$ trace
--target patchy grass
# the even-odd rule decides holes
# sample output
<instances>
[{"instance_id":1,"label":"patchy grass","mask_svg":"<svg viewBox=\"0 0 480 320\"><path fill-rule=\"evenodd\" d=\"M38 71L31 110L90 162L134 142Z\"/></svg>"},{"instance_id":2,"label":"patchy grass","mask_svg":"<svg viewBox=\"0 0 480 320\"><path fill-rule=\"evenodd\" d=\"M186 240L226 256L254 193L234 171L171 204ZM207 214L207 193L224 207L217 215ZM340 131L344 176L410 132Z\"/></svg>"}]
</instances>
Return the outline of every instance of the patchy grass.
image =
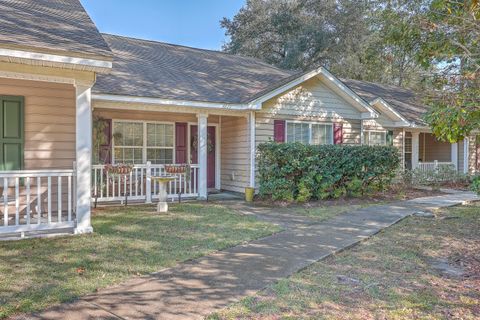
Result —
<instances>
[{"instance_id":1,"label":"patchy grass","mask_svg":"<svg viewBox=\"0 0 480 320\"><path fill-rule=\"evenodd\" d=\"M397 184L391 186L383 192L379 192L361 197L345 197L337 199L332 199L317 201L311 201L303 204L282 202L258 201L254 204L261 207L274 208L279 213L285 213L289 214L294 213L308 217L318 222L327 220L341 214L376 205L383 205L392 202L403 200L407 200L422 197L444 195L444 193L439 191L417 189L409 188Z\"/></svg>"},{"instance_id":2,"label":"patchy grass","mask_svg":"<svg viewBox=\"0 0 480 320\"><path fill-rule=\"evenodd\" d=\"M378 205L385 204L381 202L367 202L362 204L341 205L321 206L304 206L293 208L292 211L298 214L306 216L318 222L327 220L336 216L342 214L353 211L363 208Z\"/></svg>"},{"instance_id":3,"label":"patchy grass","mask_svg":"<svg viewBox=\"0 0 480 320\"><path fill-rule=\"evenodd\" d=\"M135 206L98 209L94 212L92 222L95 233L88 235L43 239L34 239L11 242L0 242L0 319L18 312L29 312L46 308L51 305L69 301L107 286L118 283L130 277L154 272L166 267L171 267L179 262L198 257L214 251L277 232L279 228L251 217L240 215L223 206L207 204L183 204L171 206L169 214L156 214L154 206Z\"/></svg>"},{"instance_id":4,"label":"patchy grass","mask_svg":"<svg viewBox=\"0 0 480 320\"><path fill-rule=\"evenodd\" d=\"M447 209L437 212L436 218L411 217L407 219L353 248L314 264L289 278L282 280L254 296L245 299L208 318L212 319L476 319L480 319L480 203L469 206ZM461 270L461 275L452 275L444 270L438 269L438 261L446 261L447 266L456 270Z\"/></svg>"}]
</instances>

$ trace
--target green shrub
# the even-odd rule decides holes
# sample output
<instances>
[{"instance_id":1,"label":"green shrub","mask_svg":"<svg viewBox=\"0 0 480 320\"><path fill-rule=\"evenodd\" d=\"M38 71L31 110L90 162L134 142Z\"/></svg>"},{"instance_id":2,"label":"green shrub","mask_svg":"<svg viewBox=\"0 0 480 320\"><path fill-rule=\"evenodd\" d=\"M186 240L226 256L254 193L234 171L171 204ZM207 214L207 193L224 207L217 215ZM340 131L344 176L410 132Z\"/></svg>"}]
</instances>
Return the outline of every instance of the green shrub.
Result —
<instances>
[{"instance_id":1,"label":"green shrub","mask_svg":"<svg viewBox=\"0 0 480 320\"><path fill-rule=\"evenodd\" d=\"M412 185L430 186L434 189L440 189L442 185L446 185L452 187L461 187L470 185L471 178L469 175L458 171L452 163L447 165L439 165L436 170L422 170L418 168L413 170L409 172Z\"/></svg>"},{"instance_id":2,"label":"green shrub","mask_svg":"<svg viewBox=\"0 0 480 320\"><path fill-rule=\"evenodd\" d=\"M264 197L270 197L274 200L280 200L305 202L311 199L317 199L338 198L346 195L355 196L360 196L367 190L382 188L391 182L396 173L400 163L398 149L388 146L362 146L330 145L314 146L297 143L280 143L269 142L259 145L258 150L259 193Z\"/></svg>"},{"instance_id":3,"label":"green shrub","mask_svg":"<svg viewBox=\"0 0 480 320\"><path fill-rule=\"evenodd\" d=\"M471 190L475 192L480 195L480 176L477 176L473 178L471 186Z\"/></svg>"}]
</instances>

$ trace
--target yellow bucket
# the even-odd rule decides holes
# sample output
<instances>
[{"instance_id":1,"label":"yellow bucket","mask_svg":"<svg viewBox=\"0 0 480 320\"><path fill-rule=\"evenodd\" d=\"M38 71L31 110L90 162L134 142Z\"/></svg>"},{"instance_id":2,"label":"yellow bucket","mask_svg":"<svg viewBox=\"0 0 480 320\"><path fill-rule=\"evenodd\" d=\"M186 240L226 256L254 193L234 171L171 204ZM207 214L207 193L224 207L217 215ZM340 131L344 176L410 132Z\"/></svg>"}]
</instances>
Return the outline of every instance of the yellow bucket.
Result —
<instances>
[{"instance_id":1,"label":"yellow bucket","mask_svg":"<svg viewBox=\"0 0 480 320\"><path fill-rule=\"evenodd\" d=\"M246 187L245 190L245 201L249 202L253 202L254 195L255 189L252 187Z\"/></svg>"}]
</instances>

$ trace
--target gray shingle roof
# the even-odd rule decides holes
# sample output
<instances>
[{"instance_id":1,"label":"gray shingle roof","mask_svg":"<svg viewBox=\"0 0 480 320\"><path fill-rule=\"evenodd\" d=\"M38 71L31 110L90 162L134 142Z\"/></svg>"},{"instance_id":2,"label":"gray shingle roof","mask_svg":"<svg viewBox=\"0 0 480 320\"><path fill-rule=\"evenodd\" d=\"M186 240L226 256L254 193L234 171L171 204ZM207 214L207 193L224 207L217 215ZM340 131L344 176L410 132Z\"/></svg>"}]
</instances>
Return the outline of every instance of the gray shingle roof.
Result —
<instances>
[{"instance_id":1,"label":"gray shingle roof","mask_svg":"<svg viewBox=\"0 0 480 320\"><path fill-rule=\"evenodd\" d=\"M372 101L378 98L382 98L407 120L415 123L418 125L422 125L426 124L422 120L422 116L427 112L429 108L422 104L420 96L411 90L395 86L374 83L363 81L347 79L340 79L360 96L367 101Z\"/></svg>"},{"instance_id":2,"label":"gray shingle roof","mask_svg":"<svg viewBox=\"0 0 480 320\"><path fill-rule=\"evenodd\" d=\"M303 74L277 68L255 59L225 53L217 51L207 50L107 34L102 34L114 54L112 73L106 74L99 74L92 92L99 93L182 100L224 103L246 103L277 88ZM371 101L379 97L386 101L408 120L422 125L421 117L428 109L420 103L420 99L410 90L396 87L355 80L342 79L350 88L366 101Z\"/></svg>"},{"instance_id":3,"label":"gray shingle roof","mask_svg":"<svg viewBox=\"0 0 480 320\"><path fill-rule=\"evenodd\" d=\"M9 45L66 52L74 52L81 56L91 55L111 57L112 54L108 46L92 21L78 0L1 0L0 5L0 45Z\"/></svg>"},{"instance_id":4,"label":"gray shingle roof","mask_svg":"<svg viewBox=\"0 0 480 320\"><path fill-rule=\"evenodd\" d=\"M291 76L293 72L279 69L255 59L228 54L221 52L188 47L113 35L103 34L114 55L113 67L111 73L98 76L96 84L92 90L96 93L100 93L184 100L235 104L248 102L252 97L278 82Z\"/></svg>"}]
</instances>

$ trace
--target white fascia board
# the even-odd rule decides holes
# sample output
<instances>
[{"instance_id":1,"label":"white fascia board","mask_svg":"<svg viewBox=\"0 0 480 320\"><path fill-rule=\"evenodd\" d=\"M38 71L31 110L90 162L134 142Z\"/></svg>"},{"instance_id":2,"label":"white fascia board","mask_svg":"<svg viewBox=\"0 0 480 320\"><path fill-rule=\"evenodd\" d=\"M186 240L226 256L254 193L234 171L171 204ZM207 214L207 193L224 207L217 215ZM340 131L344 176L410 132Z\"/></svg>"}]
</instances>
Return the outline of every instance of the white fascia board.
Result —
<instances>
[{"instance_id":1,"label":"white fascia board","mask_svg":"<svg viewBox=\"0 0 480 320\"><path fill-rule=\"evenodd\" d=\"M234 110L259 110L261 105L255 104L231 104L217 103L196 101L182 100L171 99L155 98L148 97L128 96L105 94L93 94L91 99L102 101L116 102L133 103L152 104L159 105L176 106L180 106L200 108L211 109Z\"/></svg>"},{"instance_id":2,"label":"white fascia board","mask_svg":"<svg viewBox=\"0 0 480 320\"><path fill-rule=\"evenodd\" d=\"M397 126L412 126L412 124L399 113L390 105L383 99L382 98L378 98L369 103L373 106L377 106L378 108L386 110L394 115L399 121L395 122L396 127ZM391 117L388 117L394 120L396 120Z\"/></svg>"},{"instance_id":3,"label":"white fascia board","mask_svg":"<svg viewBox=\"0 0 480 320\"><path fill-rule=\"evenodd\" d=\"M0 48L0 56L19 59L23 59L39 61L62 64L77 65L94 68L103 69L112 69L112 61L84 58L51 54L35 52L18 50L4 48Z\"/></svg>"},{"instance_id":4,"label":"white fascia board","mask_svg":"<svg viewBox=\"0 0 480 320\"><path fill-rule=\"evenodd\" d=\"M378 115L377 114L373 114L370 112L362 112L361 115L361 119L364 120L374 119L378 118Z\"/></svg>"}]
</instances>

